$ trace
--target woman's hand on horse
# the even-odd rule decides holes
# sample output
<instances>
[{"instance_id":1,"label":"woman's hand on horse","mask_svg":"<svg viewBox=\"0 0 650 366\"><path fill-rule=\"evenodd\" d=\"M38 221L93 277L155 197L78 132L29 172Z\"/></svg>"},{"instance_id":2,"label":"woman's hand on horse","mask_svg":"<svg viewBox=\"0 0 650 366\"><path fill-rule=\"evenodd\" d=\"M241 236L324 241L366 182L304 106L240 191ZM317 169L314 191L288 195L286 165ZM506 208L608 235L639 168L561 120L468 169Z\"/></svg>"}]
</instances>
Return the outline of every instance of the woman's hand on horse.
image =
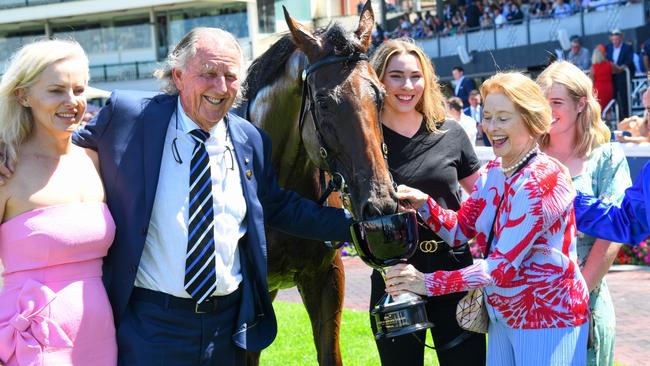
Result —
<instances>
[{"instance_id":1,"label":"woman's hand on horse","mask_svg":"<svg viewBox=\"0 0 650 366\"><path fill-rule=\"evenodd\" d=\"M385 278L386 290L390 295L394 297L406 292L410 292L427 296L427 291L424 274L411 265L407 264L401 263L386 269Z\"/></svg>"},{"instance_id":2,"label":"woman's hand on horse","mask_svg":"<svg viewBox=\"0 0 650 366\"><path fill-rule=\"evenodd\" d=\"M397 196L400 201L405 201L409 202L412 207L417 210L423 205L425 204L429 196L417 189L403 185L399 185L396 192Z\"/></svg>"}]
</instances>

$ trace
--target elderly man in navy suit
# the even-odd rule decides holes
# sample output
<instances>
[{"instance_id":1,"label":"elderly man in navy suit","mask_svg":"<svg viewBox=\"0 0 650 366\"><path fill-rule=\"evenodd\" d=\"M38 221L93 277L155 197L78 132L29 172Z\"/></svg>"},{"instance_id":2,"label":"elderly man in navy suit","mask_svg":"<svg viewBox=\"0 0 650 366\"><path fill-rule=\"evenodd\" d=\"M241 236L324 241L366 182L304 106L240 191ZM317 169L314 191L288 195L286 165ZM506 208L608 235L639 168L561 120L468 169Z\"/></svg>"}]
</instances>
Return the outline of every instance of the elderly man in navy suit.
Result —
<instances>
[{"instance_id":1,"label":"elderly man in navy suit","mask_svg":"<svg viewBox=\"0 0 650 366\"><path fill-rule=\"evenodd\" d=\"M116 222L117 229L115 241L105 260L104 278L116 321L120 365L241 365L245 363L245 350L258 351L269 345L277 334L276 322L268 291L264 224L305 238L349 240L349 222L342 210L321 207L279 187L270 161L271 149L269 138L250 123L228 112L238 96L241 79L242 50L231 33L215 28L195 28L182 39L157 75L165 82L165 94L115 92L96 118L74 137L75 144L98 150L108 204Z\"/></svg>"},{"instance_id":2,"label":"elderly man in navy suit","mask_svg":"<svg viewBox=\"0 0 650 366\"><path fill-rule=\"evenodd\" d=\"M624 42L624 36L620 29L613 29L610 33L610 43L606 47L606 56L607 60L611 61L616 65L615 72L613 76L614 88L615 97L619 105L620 115L621 120L629 116L628 101L628 84L625 69L629 70L630 79L634 76L635 68L633 59L634 55L633 47Z\"/></svg>"},{"instance_id":3,"label":"elderly man in navy suit","mask_svg":"<svg viewBox=\"0 0 650 366\"><path fill-rule=\"evenodd\" d=\"M454 96L459 97L463 102L463 106L468 106L468 99L469 95L472 90L476 89L476 86L473 80L469 78L465 78L464 73L464 69L459 66L455 66L452 70L452 75L455 81L454 90Z\"/></svg>"}]
</instances>

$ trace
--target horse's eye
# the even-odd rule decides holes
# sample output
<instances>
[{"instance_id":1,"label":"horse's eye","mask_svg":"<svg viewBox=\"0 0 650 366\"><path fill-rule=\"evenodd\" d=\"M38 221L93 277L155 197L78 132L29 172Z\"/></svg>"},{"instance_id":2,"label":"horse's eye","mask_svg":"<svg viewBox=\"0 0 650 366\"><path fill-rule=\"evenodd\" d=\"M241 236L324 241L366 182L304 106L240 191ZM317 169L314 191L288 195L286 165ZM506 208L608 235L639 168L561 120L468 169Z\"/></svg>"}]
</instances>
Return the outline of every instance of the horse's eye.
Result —
<instances>
[{"instance_id":1,"label":"horse's eye","mask_svg":"<svg viewBox=\"0 0 650 366\"><path fill-rule=\"evenodd\" d=\"M385 93L384 91L377 88L375 88L374 96L375 98L375 103L379 106L381 106L383 103L385 97Z\"/></svg>"},{"instance_id":2,"label":"horse's eye","mask_svg":"<svg viewBox=\"0 0 650 366\"><path fill-rule=\"evenodd\" d=\"M316 102L319 108L324 110L328 109L329 105L329 102L328 98L324 97L317 97L316 100Z\"/></svg>"}]
</instances>

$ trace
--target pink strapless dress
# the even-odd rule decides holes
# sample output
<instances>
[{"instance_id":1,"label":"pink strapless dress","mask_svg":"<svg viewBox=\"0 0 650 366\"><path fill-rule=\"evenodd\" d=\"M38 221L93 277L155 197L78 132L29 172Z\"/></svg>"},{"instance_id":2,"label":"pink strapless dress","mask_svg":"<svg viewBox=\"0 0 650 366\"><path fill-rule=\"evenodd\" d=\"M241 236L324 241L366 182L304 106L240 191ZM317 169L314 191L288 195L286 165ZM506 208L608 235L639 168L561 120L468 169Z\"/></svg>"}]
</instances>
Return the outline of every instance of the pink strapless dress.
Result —
<instances>
[{"instance_id":1,"label":"pink strapless dress","mask_svg":"<svg viewBox=\"0 0 650 366\"><path fill-rule=\"evenodd\" d=\"M117 362L117 350L112 312L102 280L102 260L112 242L115 232L115 224L106 205L102 203L71 203L36 209L19 215L0 225L0 257L5 268L3 275L4 284L0 291L0 361L8 366L45 365L73 365L114 366Z\"/></svg>"}]
</instances>

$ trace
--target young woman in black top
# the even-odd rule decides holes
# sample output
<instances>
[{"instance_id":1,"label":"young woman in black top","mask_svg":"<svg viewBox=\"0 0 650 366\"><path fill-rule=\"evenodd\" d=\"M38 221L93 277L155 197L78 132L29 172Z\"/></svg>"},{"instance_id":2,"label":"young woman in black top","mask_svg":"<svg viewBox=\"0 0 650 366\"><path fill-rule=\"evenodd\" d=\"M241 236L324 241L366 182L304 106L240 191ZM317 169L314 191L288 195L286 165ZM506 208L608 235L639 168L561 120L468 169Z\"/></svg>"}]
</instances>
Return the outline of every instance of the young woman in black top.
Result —
<instances>
[{"instance_id":1,"label":"young woman in black top","mask_svg":"<svg viewBox=\"0 0 650 366\"><path fill-rule=\"evenodd\" d=\"M417 188L428 194L445 208L459 210L461 201L459 186L470 192L477 178L480 165L469 139L460 125L445 118L444 100L431 62L414 42L404 39L385 41L373 54L371 63L387 91L381 116L385 143L388 147L388 164L395 182ZM458 301L465 293L428 298L427 310L428 318L435 326L431 330L440 366L459 365L485 365L485 338L483 334L467 333L457 325L455 314ZM440 270L452 270L462 268L473 263L468 246L452 249L426 227L422 226L419 231L420 241L435 240L439 243L436 251L434 246L421 245L414 256L408 262L424 273ZM376 341L382 365L423 365L425 332ZM374 270L371 277L372 287L370 305L374 306L385 291L385 284L380 274Z\"/></svg>"}]
</instances>

